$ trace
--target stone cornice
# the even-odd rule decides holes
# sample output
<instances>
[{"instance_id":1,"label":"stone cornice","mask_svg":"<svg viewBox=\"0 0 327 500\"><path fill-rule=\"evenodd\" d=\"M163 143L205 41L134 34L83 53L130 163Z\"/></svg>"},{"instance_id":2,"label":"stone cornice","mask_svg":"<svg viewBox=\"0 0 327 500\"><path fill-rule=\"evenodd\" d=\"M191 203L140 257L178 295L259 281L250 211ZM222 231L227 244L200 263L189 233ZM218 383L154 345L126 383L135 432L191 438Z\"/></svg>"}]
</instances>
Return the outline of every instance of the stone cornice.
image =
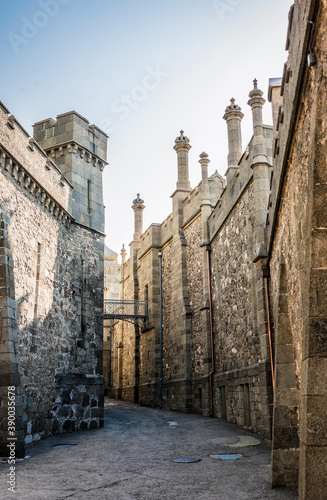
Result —
<instances>
[{"instance_id":1,"label":"stone cornice","mask_svg":"<svg viewBox=\"0 0 327 500\"><path fill-rule=\"evenodd\" d=\"M103 171L105 166L109 164L100 157L86 148L82 146L75 141L71 140L63 143L57 144L53 147L46 148L44 150L50 158L55 158L63 156L65 154L79 154L81 158L85 158L87 162L92 164L95 167L99 166L100 170Z\"/></svg>"},{"instance_id":2,"label":"stone cornice","mask_svg":"<svg viewBox=\"0 0 327 500\"><path fill-rule=\"evenodd\" d=\"M49 171L51 167L55 169L61 176L61 181L63 181L67 183L71 188L75 188L72 184L62 172L60 168L58 166L46 153L37 142L34 138L30 138L28 148L32 151L37 150L40 155L44 156L45 160L46 158L46 164L45 166Z\"/></svg>"},{"instance_id":3,"label":"stone cornice","mask_svg":"<svg viewBox=\"0 0 327 500\"><path fill-rule=\"evenodd\" d=\"M13 155L8 152L5 147L0 144L0 168L4 175L8 176L15 180L19 186L26 191L39 202L42 207L51 215L55 217L58 221L67 226L68 226L75 220L71 214L65 210L65 209L61 204L57 202L53 196L36 180L22 164L15 159Z\"/></svg>"}]
</instances>

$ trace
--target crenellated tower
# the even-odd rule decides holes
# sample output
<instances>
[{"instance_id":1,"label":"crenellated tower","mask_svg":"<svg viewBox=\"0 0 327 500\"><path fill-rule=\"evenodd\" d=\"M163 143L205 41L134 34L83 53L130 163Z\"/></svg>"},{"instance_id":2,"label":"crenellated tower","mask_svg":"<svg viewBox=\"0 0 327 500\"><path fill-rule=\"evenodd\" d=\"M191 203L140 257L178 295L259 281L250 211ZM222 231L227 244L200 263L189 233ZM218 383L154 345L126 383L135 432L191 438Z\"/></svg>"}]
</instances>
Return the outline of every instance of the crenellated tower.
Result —
<instances>
[{"instance_id":1,"label":"crenellated tower","mask_svg":"<svg viewBox=\"0 0 327 500\"><path fill-rule=\"evenodd\" d=\"M104 217L102 173L107 161L107 135L94 125L90 125L89 121L75 111L71 111L57 116L56 121L50 118L33 124L33 137L41 146L46 153L56 164L67 179L71 182L73 189L69 202L69 210L77 222L100 232L104 232Z\"/></svg>"}]
</instances>

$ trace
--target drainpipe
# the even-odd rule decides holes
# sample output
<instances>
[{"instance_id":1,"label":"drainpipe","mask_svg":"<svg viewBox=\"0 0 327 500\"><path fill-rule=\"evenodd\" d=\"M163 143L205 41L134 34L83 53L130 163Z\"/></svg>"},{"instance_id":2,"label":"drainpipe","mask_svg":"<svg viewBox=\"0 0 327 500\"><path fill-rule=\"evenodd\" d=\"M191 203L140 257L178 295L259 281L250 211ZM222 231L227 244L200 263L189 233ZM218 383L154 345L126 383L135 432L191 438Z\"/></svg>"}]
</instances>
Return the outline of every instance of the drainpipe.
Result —
<instances>
[{"instance_id":1,"label":"drainpipe","mask_svg":"<svg viewBox=\"0 0 327 500\"><path fill-rule=\"evenodd\" d=\"M269 343L270 359L271 367L272 383L272 387L274 393L274 365L273 360L272 339L271 325L270 316L270 310L269 295L268 280L270 276L270 273L269 268L265 268L264 270L263 268L263 275L265 287L265 297L266 311L267 319L268 333Z\"/></svg>"},{"instance_id":2,"label":"drainpipe","mask_svg":"<svg viewBox=\"0 0 327 500\"><path fill-rule=\"evenodd\" d=\"M210 396L210 417L214 417L213 398L213 376L215 371L214 356L214 348L213 325L212 301L211 286L211 261L210 257L211 251L211 246L206 244L207 260L208 283L209 303L210 329L211 347L211 370L209 374Z\"/></svg>"},{"instance_id":3,"label":"drainpipe","mask_svg":"<svg viewBox=\"0 0 327 500\"><path fill-rule=\"evenodd\" d=\"M163 254L162 252L158 252L159 260L159 269L160 303L160 369L159 392L159 396L160 408L162 408L162 393L163 371L163 318L162 295L162 258Z\"/></svg>"}]
</instances>

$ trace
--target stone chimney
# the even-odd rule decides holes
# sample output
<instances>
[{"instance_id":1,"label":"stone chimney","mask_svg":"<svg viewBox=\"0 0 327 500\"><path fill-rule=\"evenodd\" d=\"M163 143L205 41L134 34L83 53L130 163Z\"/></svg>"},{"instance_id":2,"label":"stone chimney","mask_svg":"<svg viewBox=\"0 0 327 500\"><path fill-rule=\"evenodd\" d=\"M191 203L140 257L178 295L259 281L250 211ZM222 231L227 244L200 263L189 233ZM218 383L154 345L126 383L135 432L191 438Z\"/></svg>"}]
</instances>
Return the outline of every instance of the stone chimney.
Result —
<instances>
[{"instance_id":1,"label":"stone chimney","mask_svg":"<svg viewBox=\"0 0 327 500\"><path fill-rule=\"evenodd\" d=\"M176 138L174 148L177 153L178 161L178 180L176 185L176 189L190 189L189 174L188 157L188 153L191 148L190 141L184 134L183 130L180 131L180 136Z\"/></svg>"},{"instance_id":2,"label":"stone chimney","mask_svg":"<svg viewBox=\"0 0 327 500\"><path fill-rule=\"evenodd\" d=\"M252 107L253 127L253 133L254 137L253 142L254 153L253 157L253 163L260 161L267 162L266 148L263 130L263 121L262 110L265 100L262 96L263 96L263 91L258 88L257 80L255 78L254 82L254 88L250 91L248 105Z\"/></svg>"},{"instance_id":3,"label":"stone chimney","mask_svg":"<svg viewBox=\"0 0 327 500\"><path fill-rule=\"evenodd\" d=\"M227 183L229 183L231 179L235 174L238 170L238 164L240 159L242 155L242 143L241 122L244 116L241 110L240 106L236 105L233 97L230 105L226 107L225 113L223 117L227 122L229 154L228 155L228 168L226 172Z\"/></svg>"},{"instance_id":4,"label":"stone chimney","mask_svg":"<svg viewBox=\"0 0 327 500\"><path fill-rule=\"evenodd\" d=\"M144 204L144 200L140 199L140 195L138 192L136 199L133 200L133 203L132 208L134 211L134 231L133 240L136 241L140 241L141 236L143 232L143 211L145 207Z\"/></svg>"},{"instance_id":5,"label":"stone chimney","mask_svg":"<svg viewBox=\"0 0 327 500\"><path fill-rule=\"evenodd\" d=\"M210 160L207 153L204 152L200 154L200 158L199 162L201 166L202 172L202 185L201 202L201 206L204 205L210 205L211 208L210 193L209 187L208 172L208 166L210 162Z\"/></svg>"},{"instance_id":6,"label":"stone chimney","mask_svg":"<svg viewBox=\"0 0 327 500\"><path fill-rule=\"evenodd\" d=\"M120 253L121 257L122 265L124 265L126 260L126 252L127 254L124 243L121 250L121 255Z\"/></svg>"}]
</instances>

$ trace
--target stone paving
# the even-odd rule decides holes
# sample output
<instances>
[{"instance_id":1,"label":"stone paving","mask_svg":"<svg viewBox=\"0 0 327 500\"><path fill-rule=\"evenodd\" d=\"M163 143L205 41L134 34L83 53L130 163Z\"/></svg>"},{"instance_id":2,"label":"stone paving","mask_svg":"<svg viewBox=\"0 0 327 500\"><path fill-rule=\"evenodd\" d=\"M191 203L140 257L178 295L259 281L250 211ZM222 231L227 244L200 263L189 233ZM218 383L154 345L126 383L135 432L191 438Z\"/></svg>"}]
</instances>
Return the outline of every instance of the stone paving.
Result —
<instances>
[{"instance_id":1,"label":"stone paving","mask_svg":"<svg viewBox=\"0 0 327 500\"><path fill-rule=\"evenodd\" d=\"M63 500L68 498L79 500L200 500L209 499L230 500L297 499L297 492L289 489L270 489L270 450L255 436L221 420L143 407L125 402L106 399L105 408L105 427L100 429L51 437L36 444L27 446L27 454L31 457L16 464L16 493L7 492L7 480L8 464L0 464L0 498L4 500ZM244 457L236 460L217 460L209 456L220 454L240 455ZM195 463L173 463L174 458L193 457L201 460Z\"/></svg>"}]
</instances>

